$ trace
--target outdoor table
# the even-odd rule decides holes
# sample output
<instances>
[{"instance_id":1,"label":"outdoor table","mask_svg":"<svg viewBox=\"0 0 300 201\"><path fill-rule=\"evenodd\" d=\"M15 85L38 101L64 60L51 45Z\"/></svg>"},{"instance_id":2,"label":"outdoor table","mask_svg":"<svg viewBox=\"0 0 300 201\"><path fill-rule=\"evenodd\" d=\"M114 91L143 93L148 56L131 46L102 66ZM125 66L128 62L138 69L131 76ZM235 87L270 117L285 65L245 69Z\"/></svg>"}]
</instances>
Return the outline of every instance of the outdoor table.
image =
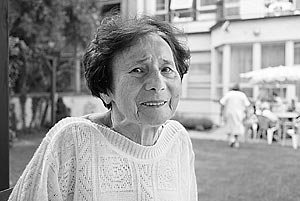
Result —
<instances>
[{"instance_id":1,"label":"outdoor table","mask_svg":"<svg viewBox=\"0 0 300 201\"><path fill-rule=\"evenodd\" d=\"M275 113L278 118L279 118L281 127L283 128L281 129L282 143L283 147L285 144L287 131L287 127L285 126L291 126L294 130L295 128L295 121L296 119L300 114L296 112L282 112L278 113Z\"/></svg>"}]
</instances>

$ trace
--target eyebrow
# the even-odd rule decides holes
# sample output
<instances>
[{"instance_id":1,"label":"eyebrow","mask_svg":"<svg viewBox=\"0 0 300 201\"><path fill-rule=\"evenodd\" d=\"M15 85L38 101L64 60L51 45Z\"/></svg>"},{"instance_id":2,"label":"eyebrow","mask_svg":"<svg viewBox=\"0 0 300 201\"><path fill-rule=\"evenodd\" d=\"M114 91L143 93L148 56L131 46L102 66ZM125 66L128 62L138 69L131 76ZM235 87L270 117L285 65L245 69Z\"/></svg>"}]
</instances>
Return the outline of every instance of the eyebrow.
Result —
<instances>
[{"instance_id":1,"label":"eyebrow","mask_svg":"<svg viewBox=\"0 0 300 201\"><path fill-rule=\"evenodd\" d=\"M137 64L143 63L151 60L151 56L146 55L143 57L138 59L133 62L134 65ZM158 62L161 64L168 64L175 65L175 62L172 60L170 60L165 58L160 58L159 60L164 62L160 63L162 62Z\"/></svg>"},{"instance_id":2,"label":"eyebrow","mask_svg":"<svg viewBox=\"0 0 300 201\"><path fill-rule=\"evenodd\" d=\"M164 63L169 63L167 64L171 63L175 63L171 60L166 59L162 59Z\"/></svg>"}]
</instances>

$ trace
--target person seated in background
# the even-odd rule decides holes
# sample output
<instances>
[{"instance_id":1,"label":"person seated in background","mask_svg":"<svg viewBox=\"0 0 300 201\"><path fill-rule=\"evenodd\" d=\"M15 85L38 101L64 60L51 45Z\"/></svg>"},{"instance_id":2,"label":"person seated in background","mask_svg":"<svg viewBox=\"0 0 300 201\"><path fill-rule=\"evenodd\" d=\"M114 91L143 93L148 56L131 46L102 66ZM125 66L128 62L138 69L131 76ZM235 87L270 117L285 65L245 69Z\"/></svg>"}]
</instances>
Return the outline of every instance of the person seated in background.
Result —
<instances>
[{"instance_id":1,"label":"person seated in background","mask_svg":"<svg viewBox=\"0 0 300 201\"><path fill-rule=\"evenodd\" d=\"M267 118L268 122L268 128L263 128L268 130L265 131L267 132L271 132L273 136L272 138L274 138L274 134L279 128L279 119L275 113L271 111L270 106L271 105L267 102L263 102L260 107L260 110L257 111L256 114L264 117ZM262 134L262 128L260 128L258 130L258 135ZM258 122L259 127L262 125L260 121L259 124ZM259 118L258 118L259 120L261 119ZM277 138L276 140L278 140ZM278 138L278 135L277 136Z\"/></svg>"},{"instance_id":2,"label":"person seated in background","mask_svg":"<svg viewBox=\"0 0 300 201\"><path fill-rule=\"evenodd\" d=\"M244 121L245 129L245 141L249 135L250 133L251 137L251 138L255 138L257 133L258 123L258 119L256 115L256 108L255 104L251 104L247 109L246 112L246 116Z\"/></svg>"},{"instance_id":3,"label":"person seated in background","mask_svg":"<svg viewBox=\"0 0 300 201\"><path fill-rule=\"evenodd\" d=\"M64 102L62 97L59 97L57 101L56 108L56 120L57 122L62 119L66 117L70 116L70 108L68 108Z\"/></svg>"},{"instance_id":4,"label":"person seated in background","mask_svg":"<svg viewBox=\"0 0 300 201\"><path fill-rule=\"evenodd\" d=\"M285 112L286 112L287 109L286 106L281 98L281 97L278 96L277 93L273 92L272 95L270 109L271 107L271 111L276 112L280 112L278 113Z\"/></svg>"},{"instance_id":5,"label":"person seated in background","mask_svg":"<svg viewBox=\"0 0 300 201\"><path fill-rule=\"evenodd\" d=\"M280 98L276 92L273 92L272 94L273 98L272 96L272 101L279 105L283 103L281 98Z\"/></svg>"},{"instance_id":6,"label":"person seated in background","mask_svg":"<svg viewBox=\"0 0 300 201\"><path fill-rule=\"evenodd\" d=\"M289 111L287 112L295 112L296 110L296 103L295 99L292 99L290 105L289 105L287 110Z\"/></svg>"},{"instance_id":7,"label":"person seated in background","mask_svg":"<svg viewBox=\"0 0 300 201\"><path fill-rule=\"evenodd\" d=\"M271 122L275 123L279 121L278 117L277 116L274 112L272 112L270 108L270 104L267 102L263 102L260 107L260 111L257 111L257 115L261 115L269 119Z\"/></svg>"}]
</instances>

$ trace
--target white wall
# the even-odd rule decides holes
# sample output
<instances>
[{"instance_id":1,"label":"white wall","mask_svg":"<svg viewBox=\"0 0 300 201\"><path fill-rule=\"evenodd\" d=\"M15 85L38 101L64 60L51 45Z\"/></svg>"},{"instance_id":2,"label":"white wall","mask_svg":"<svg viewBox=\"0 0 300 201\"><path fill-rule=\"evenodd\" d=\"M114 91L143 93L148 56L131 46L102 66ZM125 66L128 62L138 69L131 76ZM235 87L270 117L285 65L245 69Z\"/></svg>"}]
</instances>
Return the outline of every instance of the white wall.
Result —
<instances>
[{"instance_id":1,"label":"white wall","mask_svg":"<svg viewBox=\"0 0 300 201\"><path fill-rule=\"evenodd\" d=\"M296 16L289 16L273 18L269 18L255 19L239 21L230 21L226 32L221 26L216 28L212 31L211 36L212 46L215 47L225 44L243 43L266 42L296 40L300 40L300 15Z\"/></svg>"},{"instance_id":2,"label":"white wall","mask_svg":"<svg viewBox=\"0 0 300 201\"><path fill-rule=\"evenodd\" d=\"M264 17L265 13L265 1L261 0L240 0L240 17L243 19L256 18L260 17Z\"/></svg>"}]
</instances>

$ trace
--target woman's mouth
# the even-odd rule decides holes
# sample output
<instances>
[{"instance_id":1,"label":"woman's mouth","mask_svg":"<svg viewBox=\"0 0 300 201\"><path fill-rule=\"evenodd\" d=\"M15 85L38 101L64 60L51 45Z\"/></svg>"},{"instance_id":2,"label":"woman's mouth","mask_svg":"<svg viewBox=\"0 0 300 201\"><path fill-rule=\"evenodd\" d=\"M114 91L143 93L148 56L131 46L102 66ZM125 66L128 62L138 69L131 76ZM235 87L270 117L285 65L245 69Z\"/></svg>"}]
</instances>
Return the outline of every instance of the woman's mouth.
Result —
<instances>
[{"instance_id":1,"label":"woman's mouth","mask_svg":"<svg viewBox=\"0 0 300 201\"><path fill-rule=\"evenodd\" d=\"M160 101L149 101L141 103L141 105L149 107L159 107L164 105L168 102L167 101L163 101L159 100Z\"/></svg>"}]
</instances>

